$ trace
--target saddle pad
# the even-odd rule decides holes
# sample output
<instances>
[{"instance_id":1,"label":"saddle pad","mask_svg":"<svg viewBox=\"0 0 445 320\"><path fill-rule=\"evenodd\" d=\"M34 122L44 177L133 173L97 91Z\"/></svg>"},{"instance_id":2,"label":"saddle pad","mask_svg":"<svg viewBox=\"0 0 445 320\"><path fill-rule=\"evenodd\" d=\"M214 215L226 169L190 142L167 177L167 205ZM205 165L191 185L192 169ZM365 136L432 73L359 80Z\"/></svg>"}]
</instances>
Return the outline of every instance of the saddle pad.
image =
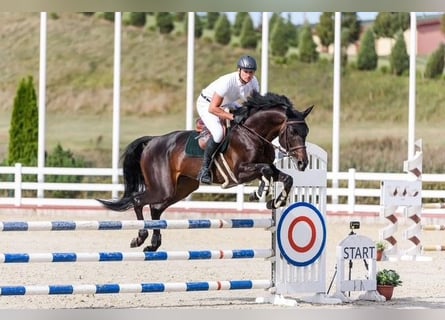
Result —
<instances>
[{"instance_id":1,"label":"saddle pad","mask_svg":"<svg viewBox=\"0 0 445 320\"><path fill-rule=\"evenodd\" d=\"M185 151L186 155L189 157L203 157L205 151L201 149L199 145L197 137L198 137L199 133L196 131L192 131L189 136L187 140Z\"/></svg>"},{"instance_id":2,"label":"saddle pad","mask_svg":"<svg viewBox=\"0 0 445 320\"><path fill-rule=\"evenodd\" d=\"M204 150L201 149L198 142L200 140L196 137L198 137L200 133L196 131L192 131L189 136L187 140L185 150L186 156L191 157L197 157L202 158L204 155ZM227 136L223 141L219 149L220 154L225 152L225 151L228 147L229 142L229 138ZM232 131L229 131L229 135L230 133Z\"/></svg>"}]
</instances>

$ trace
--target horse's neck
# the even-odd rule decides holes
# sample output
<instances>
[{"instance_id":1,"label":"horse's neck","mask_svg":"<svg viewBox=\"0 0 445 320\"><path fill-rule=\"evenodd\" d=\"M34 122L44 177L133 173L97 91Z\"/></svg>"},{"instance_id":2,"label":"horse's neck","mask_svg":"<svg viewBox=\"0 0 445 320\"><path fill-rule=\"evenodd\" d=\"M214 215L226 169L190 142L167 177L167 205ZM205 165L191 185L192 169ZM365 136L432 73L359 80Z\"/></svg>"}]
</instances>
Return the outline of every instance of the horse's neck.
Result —
<instances>
[{"instance_id":1,"label":"horse's neck","mask_svg":"<svg viewBox=\"0 0 445 320\"><path fill-rule=\"evenodd\" d=\"M279 136L280 129L282 125L286 119L284 115L281 113L265 111L261 111L250 116L247 120L245 124L248 128L254 131L259 135L269 141L271 141Z\"/></svg>"}]
</instances>

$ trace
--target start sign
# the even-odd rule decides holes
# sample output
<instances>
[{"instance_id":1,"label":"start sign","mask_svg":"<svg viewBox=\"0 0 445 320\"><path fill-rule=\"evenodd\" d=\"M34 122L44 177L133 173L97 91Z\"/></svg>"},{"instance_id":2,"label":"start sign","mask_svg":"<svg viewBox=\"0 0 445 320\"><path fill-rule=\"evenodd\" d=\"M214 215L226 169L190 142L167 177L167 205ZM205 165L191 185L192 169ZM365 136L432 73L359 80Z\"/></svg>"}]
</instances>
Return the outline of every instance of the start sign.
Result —
<instances>
[{"instance_id":1,"label":"start sign","mask_svg":"<svg viewBox=\"0 0 445 320\"><path fill-rule=\"evenodd\" d=\"M367 237L355 234L352 234L340 242L340 243L337 247L337 258L345 260L352 260L361 259L359 260L368 259L376 259L376 249L375 244L373 240Z\"/></svg>"}]
</instances>

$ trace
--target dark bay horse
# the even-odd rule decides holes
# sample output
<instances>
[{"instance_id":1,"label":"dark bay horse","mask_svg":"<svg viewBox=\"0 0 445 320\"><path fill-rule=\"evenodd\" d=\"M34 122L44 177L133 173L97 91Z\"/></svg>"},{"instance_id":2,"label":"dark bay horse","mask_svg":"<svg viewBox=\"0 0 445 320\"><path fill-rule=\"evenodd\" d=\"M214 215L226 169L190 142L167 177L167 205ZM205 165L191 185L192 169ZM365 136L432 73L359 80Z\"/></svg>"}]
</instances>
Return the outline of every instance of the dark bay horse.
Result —
<instances>
[{"instance_id":1,"label":"dark bay horse","mask_svg":"<svg viewBox=\"0 0 445 320\"><path fill-rule=\"evenodd\" d=\"M293 183L292 177L277 169L273 163L276 157L275 148L291 157L299 170L304 171L308 163L305 143L309 130L305 119L312 110L313 105L302 112L295 109L287 97L271 93L263 95L255 93L235 112L246 114L246 119L244 123L232 127L228 134L228 146L213 159L215 164L212 169L213 183L220 184L225 188L253 181L257 179L261 181L259 192L253 198L259 198L264 190L268 195L268 188L265 189L265 181L283 182L283 191L274 199L268 201L266 205L269 209L284 206ZM184 130L171 132L160 136L143 136L130 143L123 154L123 176L125 187L124 193L120 199L111 201L98 199L106 208L116 211L124 211L133 208L138 220L143 220L143 207L149 205L152 220L159 220L163 212L171 205L185 198L199 187L197 176L202 164L202 157L191 156L186 153L186 143L195 130ZM151 240L151 245L144 248L144 251L155 251L161 246L161 234L159 229L154 229ZM141 229L131 243L131 247L141 246L148 236L148 230ZM281 148L271 143L277 137Z\"/></svg>"}]
</instances>

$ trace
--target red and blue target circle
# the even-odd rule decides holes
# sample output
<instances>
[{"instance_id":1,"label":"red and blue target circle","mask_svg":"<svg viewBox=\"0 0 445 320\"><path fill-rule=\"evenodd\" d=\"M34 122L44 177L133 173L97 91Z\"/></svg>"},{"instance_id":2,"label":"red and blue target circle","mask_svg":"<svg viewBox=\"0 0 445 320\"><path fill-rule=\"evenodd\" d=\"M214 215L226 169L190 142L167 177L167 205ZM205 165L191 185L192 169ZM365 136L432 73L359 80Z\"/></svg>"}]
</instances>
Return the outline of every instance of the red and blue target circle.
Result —
<instances>
[{"instance_id":1,"label":"red and blue target circle","mask_svg":"<svg viewBox=\"0 0 445 320\"><path fill-rule=\"evenodd\" d=\"M325 219L318 209L311 204L306 202L297 202L286 208L279 221L277 231L277 241L280 252L289 264L300 267L309 265L315 262L323 252L326 244L326 228Z\"/></svg>"}]
</instances>

